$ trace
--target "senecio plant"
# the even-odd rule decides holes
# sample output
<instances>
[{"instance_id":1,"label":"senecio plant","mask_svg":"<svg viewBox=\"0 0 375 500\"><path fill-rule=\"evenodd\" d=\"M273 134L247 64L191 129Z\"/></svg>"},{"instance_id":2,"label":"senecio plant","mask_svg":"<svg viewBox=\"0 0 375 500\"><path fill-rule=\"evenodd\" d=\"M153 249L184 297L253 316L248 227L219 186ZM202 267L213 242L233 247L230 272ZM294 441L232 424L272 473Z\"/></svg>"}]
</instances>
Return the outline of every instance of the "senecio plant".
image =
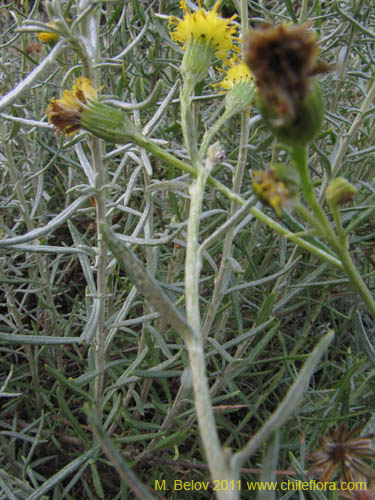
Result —
<instances>
[{"instance_id":1,"label":"senecio plant","mask_svg":"<svg viewBox=\"0 0 375 500\"><path fill-rule=\"evenodd\" d=\"M241 221L265 226L317 260L337 269L364 303L375 320L375 302L349 252L348 235L341 218L341 205L352 201L357 191L355 186L332 170L332 178L325 178L324 199L318 197L309 167L308 146L324 133L325 106L318 78L333 69L319 58L319 46L312 22L271 24L257 19L256 27L249 31L247 1L236 2L240 5L241 27L236 15L225 19L219 12L220 0L209 10L199 3L194 9L181 0L182 17L168 16L169 41L183 53L179 65L179 118L185 155L167 147L166 141L149 138L154 126L171 103L173 91L166 97L152 121L141 129L142 114L159 101L162 90L160 82L145 103L125 103L109 95L102 81L98 36L101 2L76 1L76 18L67 19L72 2L46 2L49 23L27 20L19 29L19 33L36 33L46 48L47 55L29 75L0 100L0 111L12 105L67 51L74 54L75 66L69 70L61 87L70 79L73 84L58 97L56 89L46 108L47 121L54 126L61 149L63 140L75 147L87 181L76 201L43 227L34 227L18 185L17 194L23 205L27 233L18 236L10 229L2 232L1 249L34 251L24 243L34 242L39 272L46 286L39 291L38 301L45 303L45 335L20 335L24 331L11 288L5 290L18 333L1 335L3 341L24 343L35 381L36 399L41 406L37 369L30 346L67 344L86 346L90 370L80 384L59 371L62 351L56 351L56 367L50 353L46 371L58 380L58 399L85 447L84 453L40 485L32 478L27 498L41 498L58 483L90 464L96 494L104 498L98 462L102 448L126 485L140 498L155 498L133 472L127 461L143 463L167 446L166 440L192 389L194 396L194 412L186 414L187 428L198 421L202 461L206 461L217 499L235 500L241 497L241 469L261 446L267 445L262 470L262 481L274 479L279 449L279 431L295 412L318 365L333 340L334 332L328 329L301 365L281 402L242 445L233 450L222 441L211 400L251 349L251 338L262 330L269 339L268 326L273 322L272 309L266 309L249 334L241 334L234 357L227 352L229 345L220 345L221 333L211 336L214 323L223 306L229 266L236 266L231 251ZM147 371L146 377L160 377L170 364L179 360L183 367L179 388L158 431L139 454L129 457L113 437L132 396L140 409L151 389L148 382L142 386L142 394L137 394L135 384L143 375L139 368L150 346L150 331L170 359ZM42 251L68 251L43 244L43 238L67 222L87 283L90 311L80 336L65 336L55 314L56 310ZM184 263L184 294L178 301L159 280L154 265L153 206L151 193L156 189L179 191L185 201L186 222L162 241L171 243ZM110 202L116 186L110 182L106 148L114 143L125 156L133 148L137 148L144 177L146 212L131 237L110 216L121 201ZM116 366L110 355L113 341L137 294L145 300L144 316L137 357L110 387L106 374ZM273 161L261 170L252 170L252 192L241 194L247 163L247 153L259 131L269 130L283 154L282 161ZM233 146L238 152L231 184L217 179L232 151L225 151L217 138L228 122L239 116L239 143ZM211 85L223 105L209 123L199 123L199 87L216 72L223 79ZM74 224L74 214L89 201L95 213L95 246L89 249ZM202 233L205 202L219 196L229 204L227 219L218 227ZM209 296L203 290L202 271L208 250L222 240L222 255L215 272L215 282ZM65 390L87 398L86 412L93 437L92 441L63 399ZM118 265L124 278L132 284L120 310L109 316L116 290L112 290L114 268ZM328 451L330 441L321 437L322 450L311 457L318 462L312 472L321 471L331 479L338 462ZM208 377L206 355L211 345L229 362L225 370L218 369L214 384ZM351 468L346 461L344 478L370 480L370 467L365 464ZM16 185L17 173L10 159L9 137L2 126L9 172ZM174 333L180 341L178 352L173 356L165 341ZM183 431L170 441L178 464L178 447L183 445ZM375 92L372 84L361 113L366 113ZM76 480L64 483L64 498L68 498ZM365 435L366 457L371 457L371 435ZM152 180L155 161L162 172L158 182ZM124 196L128 199L136 184L133 176ZM121 54L107 64L106 71L121 60ZM18 487L8 475L9 489ZM81 386L86 382L90 388L87 395ZM354 463L349 444L344 446ZM267 498L277 498L269 491ZM137 236L143 230L144 240ZM144 254L138 250L145 244ZM120 388L127 389L122 397Z\"/></svg>"}]
</instances>

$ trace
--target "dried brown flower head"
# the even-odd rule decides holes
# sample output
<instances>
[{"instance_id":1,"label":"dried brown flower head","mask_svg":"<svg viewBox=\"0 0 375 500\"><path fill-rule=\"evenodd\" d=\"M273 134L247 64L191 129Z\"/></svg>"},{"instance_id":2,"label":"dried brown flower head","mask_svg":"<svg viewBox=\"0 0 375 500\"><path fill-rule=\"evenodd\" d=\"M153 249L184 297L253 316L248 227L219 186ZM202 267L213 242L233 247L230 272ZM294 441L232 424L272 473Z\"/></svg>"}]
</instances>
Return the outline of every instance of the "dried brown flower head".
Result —
<instances>
[{"instance_id":1,"label":"dried brown flower head","mask_svg":"<svg viewBox=\"0 0 375 500\"><path fill-rule=\"evenodd\" d=\"M259 91L269 107L273 108L283 124L294 120L298 114L298 107L311 87L312 76L328 71L329 66L318 60L318 47L315 34L308 31L311 23L307 22L299 26L282 24L275 27L265 24L248 35L248 45L246 55L246 62L255 76Z\"/></svg>"},{"instance_id":2,"label":"dried brown flower head","mask_svg":"<svg viewBox=\"0 0 375 500\"><path fill-rule=\"evenodd\" d=\"M67 135L71 135L77 132L81 126L81 116L83 111L89 100L96 100L97 96L97 90L93 88L91 81L87 77L79 77L73 86L72 90L64 90L62 98L58 99L52 98L47 108L46 112L49 123L52 123L58 131L62 131Z\"/></svg>"},{"instance_id":3,"label":"dried brown flower head","mask_svg":"<svg viewBox=\"0 0 375 500\"><path fill-rule=\"evenodd\" d=\"M356 438L352 438L360 431L360 425L348 431L345 424L341 424L337 430L329 429L328 436L319 438L320 449L310 454L309 459L314 462L309 470L309 474L319 476L319 480L326 482L332 480L337 468L340 473L340 480L345 482L358 481L357 477L360 476L369 479L375 479L375 469L357 457L375 458L375 450L374 435L370 434Z\"/></svg>"}]
</instances>

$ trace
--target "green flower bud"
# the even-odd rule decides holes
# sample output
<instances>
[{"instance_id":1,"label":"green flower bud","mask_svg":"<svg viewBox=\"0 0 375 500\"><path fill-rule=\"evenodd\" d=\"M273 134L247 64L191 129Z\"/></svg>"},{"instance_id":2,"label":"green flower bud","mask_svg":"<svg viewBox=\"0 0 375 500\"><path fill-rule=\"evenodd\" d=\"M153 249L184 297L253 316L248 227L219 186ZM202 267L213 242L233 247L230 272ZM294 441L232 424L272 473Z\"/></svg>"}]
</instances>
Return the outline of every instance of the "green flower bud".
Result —
<instances>
[{"instance_id":1,"label":"green flower bud","mask_svg":"<svg viewBox=\"0 0 375 500\"><path fill-rule=\"evenodd\" d=\"M97 100L97 94L98 90L93 87L91 82L88 78L80 77L74 84L71 90L64 90L61 99L52 98L47 108L46 113L48 117L48 121L54 125L57 131L61 131L69 136L77 133L80 129L84 129L90 132L94 135L109 142L123 144L130 142L135 138L142 137L141 134L124 112L118 109L102 103Z\"/></svg>"},{"instance_id":2,"label":"green flower bud","mask_svg":"<svg viewBox=\"0 0 375 500\"><path fill-rule=\"evenodd\" d=\"M353 199L357 191L357 189L343 177L337 177L329 183L327 187L325 192L325 196L329 206L335 206L343 204Z\"/></svg>"}]
</instances>

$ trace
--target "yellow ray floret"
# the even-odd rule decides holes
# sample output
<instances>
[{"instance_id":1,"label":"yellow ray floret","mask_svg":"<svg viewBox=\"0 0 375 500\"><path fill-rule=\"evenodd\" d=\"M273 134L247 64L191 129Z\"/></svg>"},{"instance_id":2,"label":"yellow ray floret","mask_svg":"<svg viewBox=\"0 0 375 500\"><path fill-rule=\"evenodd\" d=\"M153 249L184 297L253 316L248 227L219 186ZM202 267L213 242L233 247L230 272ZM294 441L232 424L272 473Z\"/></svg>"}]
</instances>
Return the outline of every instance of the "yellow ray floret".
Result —
<instances>
[{"instance_id":1,"label":"yellow ray floret","mask_svg":"<svg viewBox=\"0 0 375 500\"><path fill-rule=\"evenodd\" d=\"M199 9L194 12L190 12L185 0L180 0L180 8L183 9L185 14L182 20L173 16L169 17L169 27L174 26L174 30L170 34L172 40L181 45L184 51L188 42L193 38L205 41L213 47L215 55L219 58L225 61L228 51L233 50L239 53L239 48L232 43L239 38L235 37L238 27L234 25L230 26L231 22L238 16L235 15L228 19L220 18L217 13L220 4L220 0L218 0L212 10L207 12L201 6L200 0L198 0Z\"/></svg>"},{"instance_id":2,"label":"yellow ray floret","mask_svg":"<svg viewBox=\"0 0 375 500\"><path fill-rule=\"evenodd\" d=\"M254 81L254 77L251 72L248 66L237 58L231 58L229 62L229 68L225 72L225 76L223 80L217 83L213 84L213 86L217 86L222 88L226 90L230 90L234 87L236 83L247 81L252 82ZM222 74L223 70L219 69Z\"/></svg>"},{"instance_id":3,"label":"yellow ray floret","mask_svg":"<svg viewBox=\"0 0 375 500\"><path fill-rule=\"evenodd\" d=\"M81 76L75 83L72 88L72 90L64 90L63 93L62 98L58 99L52 98L47 108L46 112L49 123L52 123L56 127L57 131L63 131L66 135L71 135L78 131L80 127L81 118L81 114L88 101L97 99L97 90L93 88L91 81L87 78Z\"/></svg>"},{"instance_id":4,"label":"yellow ray floret","mask_svg":"<svg viewBox=\"0 0 375 500\"><path fill-rule=\"evenodd\" d=\"M57 33L49 32L41 32L37 34L39 41L45 44L49 43L53 43L59 40L59 36ZM55 25L53 23L49 23L49 27L50 25L53 29Z\"/></svg>"}]
</instances>

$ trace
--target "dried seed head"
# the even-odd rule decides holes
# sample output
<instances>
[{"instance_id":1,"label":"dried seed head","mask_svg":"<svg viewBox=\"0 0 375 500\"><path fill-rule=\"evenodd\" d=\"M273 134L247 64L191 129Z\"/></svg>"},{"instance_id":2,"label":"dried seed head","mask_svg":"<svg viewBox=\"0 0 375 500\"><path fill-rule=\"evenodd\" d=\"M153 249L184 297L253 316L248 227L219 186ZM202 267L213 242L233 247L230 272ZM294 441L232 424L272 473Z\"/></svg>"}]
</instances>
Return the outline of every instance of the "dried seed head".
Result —
<instances>
[{"instance_id":1,"label":"dried seed head","mask_svg":"<svg viewBox=\"0 0 375 500\"><path fill-rule=\"evenodd\" d=\"M307 22L300 26L292 26L284 24L274 27L266 24L250 33L247 41L246 62L254 75L259 92L259 107L266 123L280 140L286 144L294 146L304 145L313 139L320 130L324 115L324 107L318 85L314 83L313 76L329 71L329 66L318 59L319 50L315 34L308 31L311 23Z\"/></svg>"},{"instance_id":2,"label":"dried seed head","mask_svg":"<svg viewBox=\"0 0 375 500\"><path fill-rule=\"evenodd\" d=\"M275 27L265 24L260 28L251 32L248 37L248 45L246 55L246 62L255 76L258 89L269 107L274 108L278 116L283 117L289 120L296 117L299 103L304 99L307 93L311 88L311 80L314 75L327 71L329 67L318 60L318 48L315 34L308 31L311 23L307 22L300 26L282 24Z\"/></svg>"},{"instance_id":3,"label":"dried seed head","mask_svg":"<svg viewBox=\"0 0 375 500\"><path fill-rule=\"evenodd\" d=\"M319 439L320 448L309 455L309 459L314 462L309 470L309 474L318 476L321 481L326 482L331 480L334 476L336 469L340 471L340 477L341 481L349 482L356 481L359 475L364 477L369 480L375 478L375 472L373 468L359 458L375 458L375 452L374 435L371 434L354 438L353 436L358 433L360 427L355 427L350 431L347 429L345 424L341 424L337 430L330 429L327 436L321 436Z\"/></svg>"}]
</instances>

